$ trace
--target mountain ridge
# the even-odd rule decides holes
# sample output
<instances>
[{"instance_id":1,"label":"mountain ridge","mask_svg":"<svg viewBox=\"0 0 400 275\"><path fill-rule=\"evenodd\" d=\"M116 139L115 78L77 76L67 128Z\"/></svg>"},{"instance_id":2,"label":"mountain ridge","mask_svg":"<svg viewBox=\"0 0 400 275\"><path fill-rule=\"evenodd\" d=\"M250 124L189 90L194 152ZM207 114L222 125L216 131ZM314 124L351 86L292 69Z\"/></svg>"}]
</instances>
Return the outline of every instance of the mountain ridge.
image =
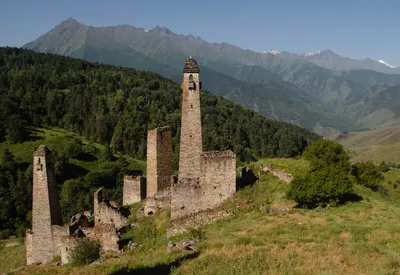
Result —
<instances>
[{"instance_id":1,"label":"mountain ridge","mask_svg":"<svg viewBox=\"0 0 400 275\"><path fill-rule=\"evenodd\" d=\"M127 25L119 25L111 27L89 27L81 24L72 18L64 21L49 32L23 47L42 52L50 52L105 63L153 71L177 82L181 82L181 68L188 56L194 55L202 70L203 87L217 95L228 97L236 102L273 118L303 126L309 129L325 127L346 131L360 127L366 127L364 123L358 125L358 120L352 120L340 113L351 98L356 98L371 86L383 84L400 85L400 75L390 75L371 70L352 70L336 71L317 65L315 60L307 60L321 54L316 53L305 58L286 58L272 54L255 52L226 43L211 43L192 35L177 34L165 27L158 26L150 30ZM305 110L305 117L300 119L297 113L290 106ZM277 112L272 116L271 108L276 110L278 105L285 106L278 116ZM310 110L319 114L313 117L321 117L321 122L310 118ZM323 52L326 58L334 54L331 50ZM75 31L77 33L73 38L67 36ZM290 96L284 97L279 95L290 92ZM314 126L308 124L308 120L316 122ZM346 109L346 115L351 110L351 106ZM312 107L308 102L318 106ZM307 121L307 125L300 121ZM84 44L86 48L80 48Z\"/></svg>"}]
</instances>

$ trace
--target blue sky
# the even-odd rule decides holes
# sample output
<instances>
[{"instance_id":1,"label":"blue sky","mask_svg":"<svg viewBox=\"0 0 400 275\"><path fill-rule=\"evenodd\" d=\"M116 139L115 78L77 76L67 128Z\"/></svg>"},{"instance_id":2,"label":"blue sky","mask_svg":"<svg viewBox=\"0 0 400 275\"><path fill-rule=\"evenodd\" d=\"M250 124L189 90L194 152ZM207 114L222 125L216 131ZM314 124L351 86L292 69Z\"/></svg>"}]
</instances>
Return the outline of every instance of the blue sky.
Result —
<instances>
[{"instance_id":1,"label":"blue sky","mask_svg":"<svg viewBox=\"0 0 400 275\"><path fill-rule=\"evenodd\" d=\"M256 51L262 51L272 49L281 51L285 50L298 53L305 53L319 50L330 49L341 55L359 59L365 58L382 59L393 65L400 65L400 1L396 0L318 0L279 0L275 1L265 0L249 0L245 1L229 0L203 0L195 1L159 0L115 0L111 1L77 0L64 1L58 0L0 0L0 46L20 46L35 39L50 30L61 21L71 17L84 24L95 26L106 26L124 24L150 29L157 25L167 27L177 33L197 35L210 42L225 42Z\"/></svg>"}]
</instances>

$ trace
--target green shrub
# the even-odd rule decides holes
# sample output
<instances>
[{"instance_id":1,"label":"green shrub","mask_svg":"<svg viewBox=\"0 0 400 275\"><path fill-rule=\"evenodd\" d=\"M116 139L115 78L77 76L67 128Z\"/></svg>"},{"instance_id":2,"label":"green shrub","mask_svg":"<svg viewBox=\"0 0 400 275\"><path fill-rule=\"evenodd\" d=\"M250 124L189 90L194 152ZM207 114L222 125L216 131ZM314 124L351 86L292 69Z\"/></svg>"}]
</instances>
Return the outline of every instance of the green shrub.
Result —
<instances>
[{"instance_id":1,"label":"green shrub","mask_svg":"<svg viewBox=\"0 0 400 275\"><path fill-rule=\"evenodd\" d=\"M291 186L288 193L288 197L296 201L300 207L312 208L320 206L335 205L341 204L347 201L353 192L353 187L348 175L350 167L349 157L341 145L335 142L328 140L319 140L307 147L303 155L304 158L310 161L311 173L299 176L292 181Z\"/></svg>"},{"instance_id":2,"label":"green shrub","mask_svg":"<svg viewBox=\"0 0 400 275\"><path fill-rule=\"evenodd\" d=\"M291 183L291 187L288 193L288 197L296 201L300 207L310 208L314 208L319 206L323 207L328 205L333 206L344 203L353 191L353 186L346 173L331 169L325 169L312 172L307 175L295 178Z\"/></svg>"},{"instance_id":3,"label":"green shrub","mask_svg":"<svg viewBox=\"0 0 400 275\"><path fill-rule=\"evenodd\" d=\"M379 183L380 181L384 180L384 178L380 171L380 169L371 162L367 161L368 162L360 162L353 165L352 165L351 169L351 173L355 178L356 183L362 185L371 189L375 191L378 189Z\"/></svg>"},{"instance_id":4,"label":"green shrub","mask_svg":"<svg viewBox=\"0 0 400 275\"><path fill-rule=\"evenodd\" d=\"M390 170L390 166L389 165L384 162L386 161L382 161L379 166L379 168L380 172L384 173L389 171Z\"/></svg>"},{"instance_id":5,"label":"green shrub","mask_svg":"<svg viewBox=\"0 0 400 275\"><path fill-rule=\"evenodd\" d=\"M100 258L100 250L101 246L100 245L97 241L91 240L87 238L83 238L76 241L76 244L69 254L71 264L74 266L78 266L90 264Z\"/></svg>"}]
</instances>

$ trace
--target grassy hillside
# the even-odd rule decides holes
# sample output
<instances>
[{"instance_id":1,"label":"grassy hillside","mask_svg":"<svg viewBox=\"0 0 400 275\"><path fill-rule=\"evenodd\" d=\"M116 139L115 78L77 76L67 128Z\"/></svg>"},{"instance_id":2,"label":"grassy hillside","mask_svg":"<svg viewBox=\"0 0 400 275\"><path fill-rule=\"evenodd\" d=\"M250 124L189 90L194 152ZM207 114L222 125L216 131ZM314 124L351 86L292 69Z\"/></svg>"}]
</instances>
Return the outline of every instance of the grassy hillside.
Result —
<instances>
[{"instance_id":1,"label":"grassy hillside","mask_svg":"<svg viewBox=\"0 0 400 275\"><path fill-rule=\"evenodd\" d=\"M29 164L32 162L34 150L41 144L45 144L52 148L63 148L67 146L68 142L75 140L81 141L84 147L90 144L93 145L94 149L92 153L88 153L69 160L69 163L87 171L88 172L97 170L96 169L103 161L100 160L101 151L104 151L104 146L97 143L91 143L86 138L59 128L40 128L28 127L29 136L25 142L15 144L4 142L0 144L0 156L6 148L13 154L18 162ZM144 173L146 168L145 161L138 160L125 155L124 157L129 164L128 169L133 171L140 171ZM114 155L115 159L117 159L119 155Z\"/></svg>"},{"instance_id":2,"label":"grassy hillside","mask_svg":"<svg viewBox=\"0 0 400 275\"><path fill-rule=\"evenodd\" d=\"M382 161L399 164L400 162L400 122L390 124L376 129L357 132L351 132L347 134L343 134L338 137L338 141L342 143L344 147L350 151L354 162L359 161L369 160L377 164L381 163Z\"/></svg>"},{"instance_id":3,"label":"grassy hillside","mask_svg":"<svg viewBox=\"0 0 400 275\"><path fill-rule=\"evenodd\" d=\"M27 274L169 274L243 274L396 274L400 267L400 237L396 220L400 220L400 202L390 193L388 197L356 185L356 191L364 200L335 208L309 210L295 209L289 212L276 213L268 213L260 210L260 205L279 208L293 206L294 202L287 199L284 194L288 186L270 174L262 174L258 183L238 191L237 202L227 202L224 207L234 210L235 214L231 217L201 228L204 237L195 251L168 253L165 235L169 212L161 212L152 217L140 218L130 217L155 234L138 235L135 231L126 233L139 239L143 246L135 250L112 256L103 264L81 268L45 266L27 266L19 273ZM251 165L258 174L257 164L269 163L296 176L307 170L308 165L304 160L284 159L265 159ZM190 238L190 234L174 237L174 240ZM12 251L18 255L22 252L20 247L14 247Z\"/></svg>"}]
</instances>

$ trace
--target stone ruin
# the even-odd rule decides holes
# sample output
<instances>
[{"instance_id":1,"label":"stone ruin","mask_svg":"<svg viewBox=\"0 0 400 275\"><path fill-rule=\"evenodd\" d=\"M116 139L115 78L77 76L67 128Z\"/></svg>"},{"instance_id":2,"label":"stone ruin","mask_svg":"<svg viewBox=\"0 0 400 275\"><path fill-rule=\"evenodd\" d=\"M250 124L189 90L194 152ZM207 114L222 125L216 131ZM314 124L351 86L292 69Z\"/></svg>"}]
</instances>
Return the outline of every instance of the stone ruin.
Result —
<instances>
[{"instance_id":1,"label":"stone ruin","mask_svg":"<svg viewBox=\"0 0 400 275\"><path fill-rule=\"evenodd\" d=\"M265 172L269 172L271 173L277 177L281 180L287 183L289 183L293 180L293 176L290 174L280 170L274 168L270 165L266 164L261 166L261 171Z\"/></svg>"},{"instance_id":2,"label":"stone ruin","mask_svg":"<svg viewBox=\"0 0 400 275\"><path fill-rule=\"evenodd\" d=\"M45 146L41 144L34 153L33 180L32 230L27 230L25 239L27 264L43 264L51 262L55 256L61 256L61 264L69 263L69 250L74 246L76 238L87 237L99 241L104 252L119 250L119 235L121 230L128 226L126 222L129 211L116 208L113 203L105 199L102 187L94 195L94 209L93 213L87 212L73 216L69 225L64 226L62 222L60 206L56 189L53 158L50 150ZM89 220L94 218L94 226L91 228Z\"/></svg>"},{"instance_id":3,"label":"stone ruin","mask_svg":"<svg viewBox=\"0 0 400 275\"><path fill-rule=\"evenodd\" d=\"M236 155L231 151L221 151L203 152L202 147L201 113L200 106L201 83L199 76L200 71L196 61L191 56L186 62L183 70L182 95L182 112L178 179L174 175L171 127L161 127L148 131L146 170L146 179L142 176L125 176L123 186L123 205L127 206L145 199L143 210L145 215L151 215L162 209L171 209L171 219L168 231L168 236L181 233L189 228L198 226L230 215L230 213L219 208L223 201L234 196L236 189ZM26 246L27 264L42 263L48 263L56 256L61 255L61 264L69 263L68 253L73 247L77 238L86 237L99 241L104 252L111 251L116 251L120 250L119 235L124 229L130 226L127 222L128 211L116 207L112 202L105 199L102 187L94 193L93 215L89 212L74 216L69 225L63 226L61 216L61 212L56 190L53 162L50 151L45 146L41 146L34 152L32 230L26 230ZM90 226L90 219L94 219L94 226Z\"/></svg>"}]
</instances>

